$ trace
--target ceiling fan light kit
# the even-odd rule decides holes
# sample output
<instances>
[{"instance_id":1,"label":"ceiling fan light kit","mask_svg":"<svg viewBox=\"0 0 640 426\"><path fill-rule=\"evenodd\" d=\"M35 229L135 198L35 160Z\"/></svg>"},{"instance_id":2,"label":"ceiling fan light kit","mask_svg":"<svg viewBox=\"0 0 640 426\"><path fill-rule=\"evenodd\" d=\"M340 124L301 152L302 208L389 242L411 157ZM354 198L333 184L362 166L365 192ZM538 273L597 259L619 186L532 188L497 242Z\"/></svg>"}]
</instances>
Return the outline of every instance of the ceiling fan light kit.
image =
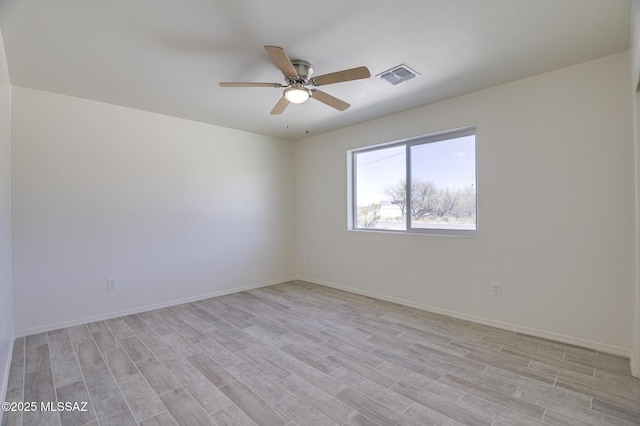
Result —
<instances>
[{"instance_id":1,"label":"ceiling fan light kit","mask_svg":"<svg viewBox=\"0 0 640 426\"><path fill-rule=\"evenodd\" d=\"M275 83L229 82L219 82L220 87L267 87L284 88L283 94L271 112L272 115L282 114L289 103L298 104L304 103L311 97L339 111L343 111L349 108L349 104L324 92L317 89L310 89L306 86L318 86L366 78L370 78L370 71L365 67L359 67L322 75L317 77L311 78L313 67L309 62L301 60L290 60L283 48L275 46L264 46L272 61L280 70L284 77L286 85Z\"/></svg>"},{"instance_id":2,"label":"ceiling fan light kit","mask_svg":"<svg viewBox=\"0 0 640 426\"><path fill-rule=\"evenodd\" d=\"M296 83L289 87L284 90L284 95L288 102L295 104L299 104L303 103L307 101L311 95L309 89L304 88L302 84Z\"/></svg>"}]
</instances>

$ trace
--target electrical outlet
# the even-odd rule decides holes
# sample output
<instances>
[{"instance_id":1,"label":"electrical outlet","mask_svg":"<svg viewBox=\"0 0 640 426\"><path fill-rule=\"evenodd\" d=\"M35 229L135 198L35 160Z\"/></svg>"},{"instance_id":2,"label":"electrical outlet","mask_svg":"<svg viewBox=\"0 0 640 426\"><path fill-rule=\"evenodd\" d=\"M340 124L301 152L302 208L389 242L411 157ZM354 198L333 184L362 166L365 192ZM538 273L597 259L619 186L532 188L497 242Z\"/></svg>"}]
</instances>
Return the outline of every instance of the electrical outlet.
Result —
<instances>
[{"instance_id":1,"label":"electrical outlet","mask_svg":"<svg viewBox=\"0 0 640 426\"><path fill-rule=\"evenodd\" d=\"M116 278L107 278L107 290L114 290L118 288L118 283Z\"/></svg>"},{"instance_id":2,"label":"electrical outlet","mask_svg":"<svg viewBox=\"0 0 640 426\"><path fill-rule=\"evenodd\" d=\"M493 283L491 286L491 294L494 296L500 296L501 294L501 284L499 283Z\"/></svg>"}]
</instances>

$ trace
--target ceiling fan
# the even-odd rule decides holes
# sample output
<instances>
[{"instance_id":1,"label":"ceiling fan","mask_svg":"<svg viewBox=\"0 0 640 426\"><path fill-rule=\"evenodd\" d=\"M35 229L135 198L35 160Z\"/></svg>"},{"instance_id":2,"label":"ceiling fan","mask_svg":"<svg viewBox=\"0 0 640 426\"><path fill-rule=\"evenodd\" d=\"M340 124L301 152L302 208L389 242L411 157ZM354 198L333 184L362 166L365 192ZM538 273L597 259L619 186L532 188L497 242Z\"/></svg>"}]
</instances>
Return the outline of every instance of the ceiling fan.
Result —
<instances>
[{"instance_id":1,"label":"ceiling fan","mask_svg":"<svg viewBox=\"0 0 640 426\"><path fill-rule=\"evenodd\" d=\"M315 99L342 112L351 106L347 103L316 88L308 88L309 85L314 87L347 81L370 78L370 71L364 66L312 77L313 67L311 63L303 60L290 60L283 48L275 46L263 46L271 59L283 74L286 84L274 83L230 82L219 82L220 87L267 87L284 88L282 96L271 111L271 115L282 114L290 103L300 104L311 98Z\"/></svg>"}]
</instances>

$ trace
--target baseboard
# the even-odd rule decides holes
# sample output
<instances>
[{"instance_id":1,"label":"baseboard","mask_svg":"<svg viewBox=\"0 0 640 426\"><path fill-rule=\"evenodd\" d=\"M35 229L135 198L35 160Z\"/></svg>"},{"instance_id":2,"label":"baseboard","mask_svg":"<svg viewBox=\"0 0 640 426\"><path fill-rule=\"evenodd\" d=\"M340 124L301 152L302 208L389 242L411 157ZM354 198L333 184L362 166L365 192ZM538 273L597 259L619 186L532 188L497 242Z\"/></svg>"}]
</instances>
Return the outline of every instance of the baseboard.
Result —
<instances>
[{"instance_id":1,"label":"baseboard","mask_svg":"<svg viewBox=\"0 0 640 426\"><path fill-rule=\"evenodd\" d=\"M197 301L213 297L217 297L249 290L292 281L298 279L295 277L289 277L265 282L238 287L232 289L213 292L180 299L173 300L156 304L137 307L129 309L96 316L82 318L43 326L20 330L16 330L14 338L27 336L88 323L116 318L123 316L140 313L152 310L164 308Z\"/></svg>"},{"instance_id":2,"label":"baseboard","mask_svg":"<svg viewBox=\"0 0 640 426\"><path fill-rule=\"evenodd\" d=\"M589 340L532 328L506 322L498 321L423 304L413 302L406 300L372 292L362 290L339 284L314 279L307 277L298 276L297 280L304 281L370 297L377 299L395 303L425 311L502 329L521 333L537 337L548 339L562 343L574 345L600 351L601 352L631 358L632 352L630 348L606 344Z\"/></svg>"}]
</instances>

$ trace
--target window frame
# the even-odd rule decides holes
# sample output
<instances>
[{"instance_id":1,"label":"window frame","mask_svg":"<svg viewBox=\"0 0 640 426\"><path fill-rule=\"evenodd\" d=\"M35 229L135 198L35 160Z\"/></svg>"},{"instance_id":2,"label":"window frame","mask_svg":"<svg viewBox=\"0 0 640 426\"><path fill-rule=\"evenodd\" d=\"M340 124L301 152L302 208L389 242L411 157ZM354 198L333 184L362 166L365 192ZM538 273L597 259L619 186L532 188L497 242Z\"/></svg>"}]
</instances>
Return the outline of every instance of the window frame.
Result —
<instances>
[{"instance_id":1,"label":"window frame","mask_svg":"<svg viewBox=\"0 0 640 426\"><path fill-rule=\"evenodd\" d=\"M466 127L434 133L386 143L355 149L348 151L348 192L348 229L354 231L411 234L457 236L477 236L479 231L478 179L478 163L477 148L478 142L477 129L474 125ZM474 136L474 165L475 171L474 175L475 201L475 229L416 228L412 226L412 218L410 213L411 203L410 189L412 180L411 165L411 147L454 139L467 136ZM406 226L406 230L392 229L383 229L358 227L357 188L357 154L405 145L405 157L406 163L405 167L406 197L407 203Z\"/></svg>"}]
</instances>

